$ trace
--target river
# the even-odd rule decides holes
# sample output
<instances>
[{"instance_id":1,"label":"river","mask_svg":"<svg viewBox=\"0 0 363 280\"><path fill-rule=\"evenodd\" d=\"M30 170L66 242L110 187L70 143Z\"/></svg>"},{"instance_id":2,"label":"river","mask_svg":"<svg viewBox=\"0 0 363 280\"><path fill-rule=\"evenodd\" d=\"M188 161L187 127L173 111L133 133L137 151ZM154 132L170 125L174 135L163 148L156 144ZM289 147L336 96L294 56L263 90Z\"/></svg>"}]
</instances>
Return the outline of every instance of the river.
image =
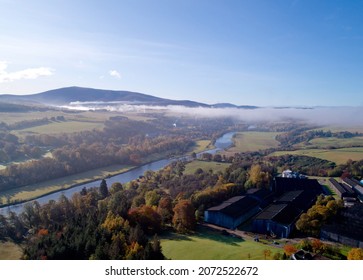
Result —
<instances>
[{"instance_id":1,"label":"river","mask_svg":"<svg viewBox=\"0 0 363 280\"><path fill-rule=\"evenodd\" d=\"M20 213L26 203L30 203L36 200L41 204L45 204L50 200L58 200L61 194L65 195L67 197L71 197L75 193L80 192L84 188L99 187L101 180L97 180L92 182L87 183L70 188L66 190L61 190L57 192L26 202L8 206L6 207L0 208L0 214L7 215L11 211L16 213ZM123 173L110 177L106 180L109 187L114 183L117 182L125 183L133 180L138 178L143 175L147 170L155 171L159 170L166 166L173 161L188 158L184 156L185 157L181 157L170 159L164 159L146 164ZM216 140L214 149L208 150L202 152L197 154L197 157L204 153L209 153L214 154L219 151L225 149L229 147L233 144L232 139L235 133L236 132L230 132L225 134Z\"/></svg>"}]
</instances>

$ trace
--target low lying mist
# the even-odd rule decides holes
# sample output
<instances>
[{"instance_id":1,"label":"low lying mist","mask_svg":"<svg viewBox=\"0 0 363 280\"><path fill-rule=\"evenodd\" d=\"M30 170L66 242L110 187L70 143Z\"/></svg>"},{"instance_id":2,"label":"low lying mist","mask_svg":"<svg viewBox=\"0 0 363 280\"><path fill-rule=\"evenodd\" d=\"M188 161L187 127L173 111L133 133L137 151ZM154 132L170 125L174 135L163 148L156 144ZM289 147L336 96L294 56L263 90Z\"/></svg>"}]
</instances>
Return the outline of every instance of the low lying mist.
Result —
<instances>
[{"instance_id":1,"label":"low lying mist","mask_svg":"<svg viewBox=\"0 0 363 280\"><path fill-rule=\"evenodd\" d=\"M74 102L67 106L62 106L65 108L75 110L90 111L88 110L97 111L102 110L125 113L130 112L142 113L159 112L169 114L184 115L192 117L207 118L232 118L246 122L277 121L282 121L291 120L302 121L318 125L332 125L349 127L358 126L363 126L363 107L323 107L301 108L294 108L290 107L282 108L275 108L263 107L255 109L227 108L211 108L199 107L195 108L171 105L167 106L159 106L127 104L116 102Z\"/></svg>"}]
</instances>

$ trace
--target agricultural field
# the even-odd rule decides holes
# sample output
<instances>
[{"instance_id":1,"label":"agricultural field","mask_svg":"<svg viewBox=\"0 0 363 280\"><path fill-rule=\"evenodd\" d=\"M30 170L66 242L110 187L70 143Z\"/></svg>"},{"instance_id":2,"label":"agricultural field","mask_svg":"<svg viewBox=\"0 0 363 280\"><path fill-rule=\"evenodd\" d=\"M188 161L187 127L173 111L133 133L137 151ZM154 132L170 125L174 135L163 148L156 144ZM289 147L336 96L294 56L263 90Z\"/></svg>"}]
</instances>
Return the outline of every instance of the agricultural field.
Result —
<instances>
[{"instance_id":1,"label":"agricultural field","mask_svg":"<svg viewBox=\"0 0 363 280\"><path fill-rule=\"evenodd\" d=\"M161 244L163 253L168 259L177 260L246 260L250 259L255 260L264 260L264 255L263 251L267 249L271 251L270 259L275 253L279 253L283 254L283 249L279 247L264 244L260 242L256 242L252 240L246 240L235 237L222 235L220 232L213 231L206 229L199 229L194 235L184 235L173 233L163 236L161 236Z\"/></svg>"},{"instance_id":2,"label":"agricultural field","mask_svg":"<svg viewBox=\"0 0 363 280\"><path fill-rule=\"evenodd\" d=\"M194 160L194 161L187 163L185 169L184 174L194 174L197 169L200 168L204 170L205 171L213 170L214 173L222 172L223 171L230 165L229 163L217 162L211 162L198 160Z\"/></svg>"},{"instance_id":3,"label":"agricultural field","mask_svg":"<svg viewBox=\"0 0 363 280\"><path fill-rule=\"evenodd\" d=\"M356 147L363 147L363 137L343 138L329 137L331 138L318 138L310 140L308 146L306 143L302 143L295 145L296 148L300 148L301 149L305 148L310 149L314 148L321 149L330 149Z\"/></svg>"},{"instance_id":4,"label":"agricultural field","mask_svg":"<svg viewBox=\"0 0 363 280\"><path fill-rule=\"evenodd\" d=\"M52 122L48 124L28 128L20 130L17 130L16 133L19 136L21 136L29 134L49 134L68 133L77 132L85 130L102 129L104 125L103 124L102 122L93 122L85 121L87 122L75 121L67 121L63 122Z\"/></svg>"},{"instance_id":5,"label":"agricultural field","mask_svg":"<svg viewBox=\"0 0 363 280\"><path fill-rule=\"evenodd\" d=\"M353 133L357 132L359 133L363 133L363 125L358 125L352 126L346 125L348 126L328 126L319 128L319 130L327 131L331 130L329 131L333 132L348 131Z\"/></svg>"},{"instance_id":6,"label":"agricultural field","mask_svg":"<svg viewBox=\"0 0 363 280\"><path fill-rule=\"evenodd\" d=\"M235 153L254 151L262 150L270 148L274 148L278 147L279 143L275 138L278 133L274 132L254 132L243 132L237 133L233 139L234 146L230 148L224 153L228 155L232 155Z\"/></svg>"},{"instance_id":7,"label":"agricultural field","mask_svg":"<svg viewBox=\"0 0 363 280\"><path fill-rule=\"evenodd\" d=\"M363 147L358 147L356 148L351 148L329 149L301 149L293 151L280 151L270 154L270 156L279 156L288 154L295 155L302 155L319 158L331 161L337 164L341 164L345 163L350 159L355 161L363 159Z\"/></svg>"}]
</instances>

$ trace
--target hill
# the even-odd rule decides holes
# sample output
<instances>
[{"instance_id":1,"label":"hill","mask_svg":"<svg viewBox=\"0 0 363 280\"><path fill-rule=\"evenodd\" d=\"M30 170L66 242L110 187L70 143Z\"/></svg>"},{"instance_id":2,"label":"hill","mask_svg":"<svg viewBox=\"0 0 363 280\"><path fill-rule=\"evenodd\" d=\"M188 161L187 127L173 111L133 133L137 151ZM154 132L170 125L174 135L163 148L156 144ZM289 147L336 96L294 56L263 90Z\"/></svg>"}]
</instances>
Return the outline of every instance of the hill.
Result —
<instances>
[{"instance_id":1,"label":"hill","mask_svg":"<svg viewBox=\"0 0 363 280\"><path fill-rule=\"evenodd\" d=\"M99 89L76 87L68 87L48 91L36 94L24 95L0 95L0 101L13 102L29 102L40 103L50 105L66 105L72 102L124 102L130 104L161 105L159 106L178 105L190 107L209 107L209 105L187 100L171 100L157 97L150 95L135 92L125 91L103 90Z\"/></svg>"},{"instance_id":2,"label":"hill","mask_svg":"<svg viewBox=\"0 0 363 280\"><path fill-rule=\"evenodd\" d=\"M126 104L132 104L162 106L175 105L179 106L192 107L219 108L229 108L252 109L259 108L255 106L240 106L228 103L220 103L211 105L203 103L187 100L174 100L157 97L141 93L128 91L104 90L100 89L77 87L67 87L46 91L41 93L25 95L20 95L4 94L0 95L0 102L24 104L29 104L33 105L37 104L50 105L54 105L58 106L63 105L67 105L73 102L91 103L98 102L122 102Z\"/></svg>"}]
</instances>

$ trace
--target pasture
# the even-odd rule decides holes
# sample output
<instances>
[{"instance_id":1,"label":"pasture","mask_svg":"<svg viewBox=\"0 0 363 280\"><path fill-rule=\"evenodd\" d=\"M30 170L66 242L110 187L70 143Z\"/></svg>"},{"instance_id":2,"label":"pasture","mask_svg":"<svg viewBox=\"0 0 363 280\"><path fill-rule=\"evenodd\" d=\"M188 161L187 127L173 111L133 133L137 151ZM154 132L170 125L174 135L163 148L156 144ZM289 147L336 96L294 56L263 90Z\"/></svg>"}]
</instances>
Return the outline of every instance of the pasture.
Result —
<instances>
[{"instance_id":1,"label":"pasture","mask_svg":"<svg viewBox=\"0 0 363 280\"><path fill-rule=\"evenodd\" d=\"M247 132L241 132L237 133L233 139L234 145L225 152L222 152L229 155L233 155L234 153L247 152L262 150L270 148L274 148L278 147L279 143L275 138L278 133L274 132L260 132L251 131Z\"/></svg>"},{"instance_id":2,"label":"pasture","mask_svg":"<svg viewBox=\"0 0 363 280\"><path fill-rule=\"evenodd\" d=\"M283 254L283 249L279 247L268 245L248 239L242 239L235 237L222 235L220 232L203 228L199 228L193 235L184 235L173 233L160 236L163 254L169 259L176 260L249 260L264 260L264 255L263 251L267 249L271 251L270 259L275 253L279 253Z\"/></svg>"},{"instance_id":3,"label":"pasture","mask_svg":"<svg viewBox=\"0 0 363 280\"><path fill-rule=\"evenodd\" d=\"M270 156L279 156L288 154L295 155L302 155L319 158L331 161L340 164L346 163L350 159L355 161L363 159L363 147L358 147L356 148L351 148L329 149L302 149L291 151L280 151L270 154Z\"/></svg>"},{"instance_id":4,"label":"pasture","mask_svg":"<svg viewBox=\"0 0 363 280\"><path fill-rule=\"evenodd\" d=\"M65 122L53 122L43 125L41 125L20 130L16 130L16 133L21 136L29 134L50 134L69 133L83 131L85 130L102 129L104 125L103 124L102 122L92 122L86 121L88 122L74 121L67 121Z\"/></svg>"},{"instance_id":5,"label":"pasture","mask_svg":"<svg viewBox=\"0 0 363 280\"><path fill-rule=\"evenodd\" d=\"M363 147L363 137L343 138L330 137L328 138L317 138L310 140L308 144L304 143L300 143L294 146L297 148L301 149L305 148L310 149L314 148L321 149L345 148L356 147Z\"/></svg>"},{"instance_id":6,"label":"pasture","mask_svg":"<svg viewBox=\"0 0 363 280\"><path fill-rule=\"evenodd\" d=\"M194 161L187 163L185 169L184 174L194 174L197 169L200 168L204 170L205 171L213 170L214 173L222 172L230 165L229 163L217 162L211 162L198 160L194 160Z\"/></svg>"}]
</instances>

